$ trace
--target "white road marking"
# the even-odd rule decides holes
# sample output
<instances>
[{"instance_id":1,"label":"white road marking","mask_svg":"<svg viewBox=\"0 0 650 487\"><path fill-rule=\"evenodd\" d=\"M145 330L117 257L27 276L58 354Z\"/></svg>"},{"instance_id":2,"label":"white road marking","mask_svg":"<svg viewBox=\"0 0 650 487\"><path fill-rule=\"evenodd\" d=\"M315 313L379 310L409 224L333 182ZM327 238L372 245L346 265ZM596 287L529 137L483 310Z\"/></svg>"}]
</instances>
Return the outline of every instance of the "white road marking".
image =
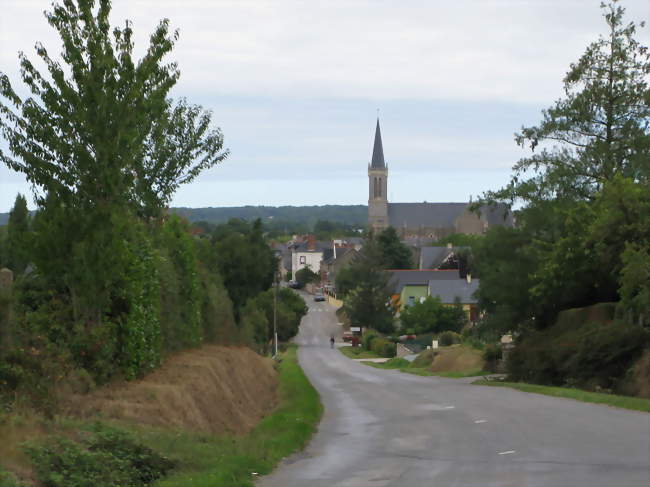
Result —
<instances>
[{"instance_id":1,"label":"white road marking","mask_svg":"<svg viewBox=\"0 0 650 487\"><path fill-rule=\"evenodd\" d=\"M456 407L452 405L453 406L446 406L442 408L444 409L453 409Z\"/></svg>"},{"instance_id":2,"label":"white road marking","mask_svg":"<svg viewBox=\"0 0 650 487\"><path fill-rule=\"evenodd\" d=\"M506 455L515 453L515 450L510 450L508 451L500 452L497 454L502 455Z\"/></svg>"},{"instance_id":3,"label":"white road marking","mask_svg":"<svg viewBox=\"0 0 650 487\"><path fill-rule=\"evenodd\" d=\"M473 422L476 424L486 423L487 421L488 420L480 419L482 420L477 420Z\"/></svg>"}]
</instances>

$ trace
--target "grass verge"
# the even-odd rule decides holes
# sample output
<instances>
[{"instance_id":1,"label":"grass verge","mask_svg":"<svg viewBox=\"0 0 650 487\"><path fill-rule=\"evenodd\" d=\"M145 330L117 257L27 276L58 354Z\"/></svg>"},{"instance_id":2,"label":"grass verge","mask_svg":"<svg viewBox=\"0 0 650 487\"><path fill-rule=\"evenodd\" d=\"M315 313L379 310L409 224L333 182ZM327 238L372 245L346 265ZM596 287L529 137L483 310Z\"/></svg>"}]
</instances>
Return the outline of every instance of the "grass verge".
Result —
<instances>
[{"instance_id":1,"label":"grass verge","mask_svg":"<svg viewBox=\"0 0 650 487\"><path fill-rule=\"evenodd\" d=\"M281 459L305 447L315 431L322 414L322 407L318 394L306 377L297 362L296 347L292 345L283 356L280 366L280 404L274 413L264 419L247 435L240 437L218 437L188 433L148 432L143 440L148 444L155 445L157 450L178 461L180 468L169 476L155 484L156 486L231 487L253 486L256 477L270 473Z\"/></svg>"},{"instance_id":2,"label":"grass verge","mask_svg":"<svg viewBox=\"0 0 650 487\"><path fill-rule=\"evenodd\" d=\"M146 480L146 485L172 487L252 487L257 476L270 473L280 460L304 447L315 431L322 414L322 407L319 396L304 374L297 361L296 346L291 346L283 355L279 367L279 403L277 408L245 436L203 434L179 429L150 426L123 421L109 421L98 423L70 418L60 418L54 421L35 418L22 419L14 415L0 421L0 432L10 434L0 437L0 447L7 438L14 447L4 452L16 454L9 466L6 458L0 457L0 487L16 487L20 485L1 467L10 467L25 474L30 464L23 451L24 440L37 447L41 458L32 466L41 471L44 457L53 473L45 472L48 481L43 483L52 487L78 487L91 485L144 485L122 480L110 483L92 482L87 478L89 472L115 480L117 475L104 456L96 454L94 446L85 450L84 443L72 442L68 439L88 438L88 433L100 427L109 429L110 434L100 433L100 439L111 444L110 451L113 456L132 450L137 454L129 456L141 463L145 455L139 445L143 445L171 460L175 468L167 473L166 477L155 481L151 477ZM119 431L127 432L135 441L126 441Z\"/></svg>"},{"instance_id":3,"label":"grass verge","mask_svg":"<svg viewBox=\"0 0 650 487\"><path fill-rule=\"evenodd\" d=\"M620 408L645 412L650 412L650 399L647 399L586 391L578 389L563 387L546 386L533 384L496 381L487 381L482 379L473 382L472 384L478 385L504 387L510 387L525 392L540 394L563 398L567 398L585 402L607 405Z\"/></svg>"},{"instance_id":4,"label":"grass verge","mask_svg":"<svg viewBox=\"0 0 650 487\"><path fill-rule=\"evenodd\" d=\"M436 376L450 378L460 378L481 376L490 374L491 373L481 370L473 370L457 372L433 372L427 367L415 367L405 359L394 358L384 363L362 362L364 364L376 368L398 370L401 372L422 376Z\"/></svg>"},{"instance_id":5,"label":"grass verge","mask_svg":"<svg viewBox=\"0 0 650 487\"><path fill-rule=\"evenodd\" d=\"M347 357L353 359L360 359L379 358L383 358L375 353L371 351L365 350L361 347L356 347L346 346L344 347L340 347L337 349Z\"/></svg>"}]
</instances>

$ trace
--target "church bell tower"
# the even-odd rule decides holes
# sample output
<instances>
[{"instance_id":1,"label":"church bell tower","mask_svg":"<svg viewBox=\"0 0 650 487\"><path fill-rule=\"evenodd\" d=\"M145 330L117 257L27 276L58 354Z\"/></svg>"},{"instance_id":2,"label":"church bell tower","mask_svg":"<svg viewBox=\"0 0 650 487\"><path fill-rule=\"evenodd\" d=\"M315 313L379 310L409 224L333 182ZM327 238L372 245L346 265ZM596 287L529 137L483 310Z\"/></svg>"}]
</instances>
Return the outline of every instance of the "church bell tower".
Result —
<instances>
[{"instance_id":1,"label":"church bell tower","mask_svg":"<svg viewBox=\"0 0 650 487\"><path fill-rule=\"evenodd\" d=\"M376 128L371 164L368 167L369 189L368 210L369 228L377 232L389 227L388 215L387 182L388 170L384 160L383 149L379 122L378 118Z\"/></svg>"}]
</instances>

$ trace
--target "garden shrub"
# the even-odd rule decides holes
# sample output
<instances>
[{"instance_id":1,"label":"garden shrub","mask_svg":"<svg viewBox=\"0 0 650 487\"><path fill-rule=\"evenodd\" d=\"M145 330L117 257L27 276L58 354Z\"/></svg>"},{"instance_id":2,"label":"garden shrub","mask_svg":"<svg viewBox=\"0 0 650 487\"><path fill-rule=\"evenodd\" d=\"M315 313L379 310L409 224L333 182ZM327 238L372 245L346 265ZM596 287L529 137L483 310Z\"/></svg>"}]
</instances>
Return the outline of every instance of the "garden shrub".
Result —
<instances>
[{"instance_id":1,"label":"garden shrub","mask_svg":"<svg viewBox=\"0 0 650 487\"><path fill-rule=\"evenodd\" d=\"M459 343L461 338L459 334L452 331L445 331L438 336L439 344L441 346L449 346L456 343Z\"/></svg>"},{"instance_id":2,"label":"garden shrub","mask_svg":"<svg viewBox=\"0 0 650 487\"><path fill-rule=\"evenodd\" d=\"M497 367L498 361L502 359L502 349L500 344L488 344L484 349L483 354L483 358L485 361L485 370L493 372L497 372Z\"/></svg>"},{"instance_id":3,"label":"garden shrub","mask_svg":"<svg viewBox=\"0 0 650 487\"><path fill-rule=\"evenodd\" d=\"M371 350L378 355L382 357L394 357L396 352L396 344L384 338L377 337L372 340L371 345Z\"/></svg>"},{"instance_id":4,"label":"garden shrub","mask_svg":"<svg viewBox=\"0 0 650 487\"><path fill-rule=\"evenodd\" d=\"M368 331L363 335L362 340L362 344L364 349L368 350L372 350L372 344L373 342L376 338L380 338L378 334L372 331Z\"/></svg>"}]
</instances>

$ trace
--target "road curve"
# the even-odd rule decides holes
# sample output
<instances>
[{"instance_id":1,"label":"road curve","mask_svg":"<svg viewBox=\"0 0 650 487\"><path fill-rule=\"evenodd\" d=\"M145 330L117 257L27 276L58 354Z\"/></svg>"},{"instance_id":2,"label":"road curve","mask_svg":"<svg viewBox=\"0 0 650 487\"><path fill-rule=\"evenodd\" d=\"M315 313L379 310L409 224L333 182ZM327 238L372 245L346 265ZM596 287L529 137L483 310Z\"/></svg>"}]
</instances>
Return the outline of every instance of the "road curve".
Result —
<instances>
[{"instance_id":1,"label":"road curve","mask_svg":"<svg viewBox=\"0 0 650 487\"><path fill-rule=\"evenodd\" d=\"M375 369L346 358L338 350L330 350L328 340L332 334L341 335L333 309L328 303L313 303L307 298L310 311L304 318L297 338L300 364L320 394L325 410L318 432L306 450L286 459L275 472L259 481L260 487L355 487L359 486L442 487L650 487L650 414L623 410L564 399L526 393L511 389L473 386L460 380L416 376L388 370Z\"/></svg>"}]
</instances>

